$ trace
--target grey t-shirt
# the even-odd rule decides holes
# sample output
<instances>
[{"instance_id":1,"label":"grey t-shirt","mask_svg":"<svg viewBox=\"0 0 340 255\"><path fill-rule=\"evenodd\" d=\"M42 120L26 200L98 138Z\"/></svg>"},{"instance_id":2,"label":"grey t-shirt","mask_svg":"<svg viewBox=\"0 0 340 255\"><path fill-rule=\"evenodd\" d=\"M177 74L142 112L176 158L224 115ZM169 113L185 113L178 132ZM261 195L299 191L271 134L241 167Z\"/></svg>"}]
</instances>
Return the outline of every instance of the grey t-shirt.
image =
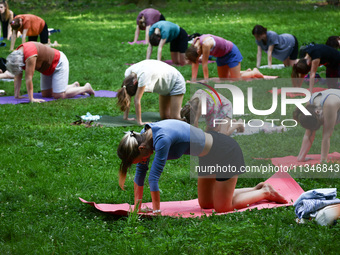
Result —
<instances>
[{"instance_id":1,"label":"grey t-shirt","mask_svg":"<svg viewBox=\"0 0 340 255\"><path fill-rule=\"evenodd\" d=\"M276 33L272 31L267 31L267 41L266 45L261 41L256 40L257 46L258 44L261 48L261 49L267 52L270 45L274 45L274 50L273 48L272 56L280 60L281 61L283 61L289 57L293 50L295 43L295 39L293 35L289 34L283 34L279 35Z\"/></svg>"}]
</instances>

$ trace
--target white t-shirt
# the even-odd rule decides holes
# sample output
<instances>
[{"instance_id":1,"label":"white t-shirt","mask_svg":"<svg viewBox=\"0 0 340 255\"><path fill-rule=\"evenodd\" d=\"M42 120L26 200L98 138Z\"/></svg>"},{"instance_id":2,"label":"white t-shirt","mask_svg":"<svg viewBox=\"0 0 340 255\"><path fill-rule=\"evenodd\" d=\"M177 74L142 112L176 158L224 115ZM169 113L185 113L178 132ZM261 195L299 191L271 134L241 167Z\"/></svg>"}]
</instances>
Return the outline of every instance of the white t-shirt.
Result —
<instances>
[{"instance_id":1,"label":"white t-shirt","mask_svg":"<svg viewBox=\"0 0 340 255\"><path fill-rule=\"evenodd\" d=\"M138 87L145 87L145 92L150 92L157 93L161 95L167 95L171 92L175 85L178 79L181 75L179 71L175 68L161 61L155 60L144 60L137 63L128 68L125 72L125 77L129 76L132 72L136 74L138 82Z\"/></svg>"}]
</instances>

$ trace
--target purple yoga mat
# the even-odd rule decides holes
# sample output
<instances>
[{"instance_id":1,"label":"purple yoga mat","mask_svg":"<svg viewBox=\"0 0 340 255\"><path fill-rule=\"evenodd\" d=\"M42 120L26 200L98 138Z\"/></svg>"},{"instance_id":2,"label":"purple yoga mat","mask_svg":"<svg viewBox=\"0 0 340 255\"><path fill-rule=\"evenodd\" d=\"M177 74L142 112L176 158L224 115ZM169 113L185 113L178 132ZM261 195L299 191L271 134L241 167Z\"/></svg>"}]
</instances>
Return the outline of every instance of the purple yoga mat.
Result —
<instances>
[{"instance_id":1,"label":"purple yoga mat","mask_svg":"<svg viewBox=\"0 0 340 255\"><path fill-rule=\"evenodd\" d=\"M0 104L14 104L29 103L29 102L28 98L21 99L17 99L13 97L15 96L7 96L5 97L0 97ZM105 90L98 90L100 91L95 91L95 97L106 97L111 98L116 97L117 93L117 92ZM43 99L47 102L52 101L57 99L42 97L41 93L33 93L34 98L39 99ZM89 95L79 95L69 99L73 99L84 98L89 97ZM27 93L26 95L22 95L27 97Z\"/></svg>"}]
</instances>

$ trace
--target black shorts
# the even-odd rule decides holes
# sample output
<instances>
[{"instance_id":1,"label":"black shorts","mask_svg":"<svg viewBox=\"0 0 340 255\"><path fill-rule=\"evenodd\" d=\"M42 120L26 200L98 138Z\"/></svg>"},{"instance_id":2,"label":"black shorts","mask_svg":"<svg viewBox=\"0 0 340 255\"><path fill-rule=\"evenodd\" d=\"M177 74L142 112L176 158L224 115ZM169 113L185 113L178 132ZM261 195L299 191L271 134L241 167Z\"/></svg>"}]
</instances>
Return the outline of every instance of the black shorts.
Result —
<instances>
[{"instance_id":1,"label":"black shorts","mask_svg":"<svg viewBox=\"0 0 340 255\"><path fill-rule=\"evenodd\" d=\"M40 34L40 42L44 44L47 44L48 42L48 27L46 23L45 24L45 25L41 33ZM38 37L38 36L29 36L28 39L28 41L37 41Z\"/></svg>"},{"instance_id":2,"label":"black shorts","mask_svg":"<svg viewBox=\"0 0 340 255\"><path fill-rule=\"evenodd\" d=\"M213 131L205 132L211 134L213 138L213 144L208 154L202 157L199 157L199 167L198 176L208 176L216 173L216 181L225 181L231 178L236 175L239 175L245 172L245 164L242 151L238 143L232 138L226 135ZM214 172L209 170L216 170Z\"/></svg>"},{"instance_id":3,"label":"black shorts","mask_svg":"<svg viewBox=\"0 0 340 255\"><path fill-rule=\"evenodd\" d=\"M295 44L292 52L289 57L291 61L292 60L296 60L298 56L299 49L298 45L298 41L296 37L293 35L293 36L295 40Z\"/></svg>"},{"instance_id":4,"label":"black shorts","mask_svg":"<svg viewBox=\"0 0 340 255\"><path fill-rule=\"evenodd\" d=\"M170 42L170 52L176 52L185 53L188 47L188 35L186 31L182 28L180 26L180 32L177 38L176 38Z\"/></svg>"},{"instance_id":5,"label":"black shorts","mask_svg":"<svg viewBox=\"0 0 340 255\"><path fill-rule=\"evenodd\" d=\"M164 21L166 20L163 14L162 13L159 19L159 21L165 20Z\"/></svg>"}]
</instances>

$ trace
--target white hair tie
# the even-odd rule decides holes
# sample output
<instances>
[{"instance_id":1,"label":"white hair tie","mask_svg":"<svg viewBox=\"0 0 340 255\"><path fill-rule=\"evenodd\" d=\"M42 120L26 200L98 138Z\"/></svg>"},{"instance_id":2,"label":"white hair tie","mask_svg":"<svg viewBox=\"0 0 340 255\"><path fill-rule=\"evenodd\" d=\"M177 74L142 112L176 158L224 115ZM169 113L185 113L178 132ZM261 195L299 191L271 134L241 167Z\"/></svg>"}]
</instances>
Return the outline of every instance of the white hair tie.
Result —
<instances>
[{"instance_id":1,"label":"white hair tie","mask_svg":"<svg viewBox=\"0 0 340 255\"><path fill-rule=\"evenodd\" d=\"M130 131L124 132L125 134L129 134L130 137L135 137L136 139L136 133L132 130Z\"/></svg>"}]
</instances>

